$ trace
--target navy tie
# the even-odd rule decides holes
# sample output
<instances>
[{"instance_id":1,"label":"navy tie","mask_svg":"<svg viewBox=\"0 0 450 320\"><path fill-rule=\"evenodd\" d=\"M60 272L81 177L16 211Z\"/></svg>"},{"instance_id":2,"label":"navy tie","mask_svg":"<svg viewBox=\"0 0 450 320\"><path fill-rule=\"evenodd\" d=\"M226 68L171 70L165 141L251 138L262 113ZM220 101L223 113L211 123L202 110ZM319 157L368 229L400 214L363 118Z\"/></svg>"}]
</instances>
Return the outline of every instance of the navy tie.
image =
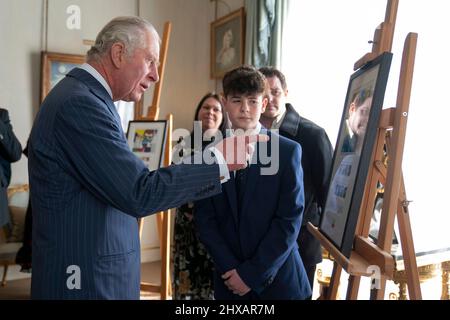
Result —
<instances>
[{"instance_id":1,"label":"navy tie","mask_svg":"<svg viewBox=\"0 0 450 320\"><path fill-rule=\"evenodd\" d=\"M237 197L238 214L240 214L243 203L244 196L246 185L247 179L248 167L244 168L246 169L243 169L236 171L235 180L236 191Z\"/></svg>"}]
</instances>

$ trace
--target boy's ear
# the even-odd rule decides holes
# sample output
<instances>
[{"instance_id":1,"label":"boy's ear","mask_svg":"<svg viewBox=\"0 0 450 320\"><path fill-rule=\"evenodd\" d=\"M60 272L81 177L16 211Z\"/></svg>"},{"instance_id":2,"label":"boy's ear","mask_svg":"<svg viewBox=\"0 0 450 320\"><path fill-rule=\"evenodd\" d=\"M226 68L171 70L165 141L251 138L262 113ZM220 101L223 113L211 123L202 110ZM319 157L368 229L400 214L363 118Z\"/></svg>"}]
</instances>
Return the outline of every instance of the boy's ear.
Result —
<instances>
[{"instance_id":1,"label":"boy's ear","mask_svg":"<svg viewBox=\"0 0 450 320\"><path fill-rule=\"evenodd\" d=\"M226 107L227 99L223 94L220 96L222 104L224 107L225 108Z\"/></svg>"},{"instance_id":2,"label":"boy's ear","mask_svg":"<svg viewBox=\"0 0 450 320\"><path fill-rule=\"evenodd\" d=\"M267 96L263 96L262 103L261 113L264 113L268 103L268 99Z\"/></svg>"}]
</instances>

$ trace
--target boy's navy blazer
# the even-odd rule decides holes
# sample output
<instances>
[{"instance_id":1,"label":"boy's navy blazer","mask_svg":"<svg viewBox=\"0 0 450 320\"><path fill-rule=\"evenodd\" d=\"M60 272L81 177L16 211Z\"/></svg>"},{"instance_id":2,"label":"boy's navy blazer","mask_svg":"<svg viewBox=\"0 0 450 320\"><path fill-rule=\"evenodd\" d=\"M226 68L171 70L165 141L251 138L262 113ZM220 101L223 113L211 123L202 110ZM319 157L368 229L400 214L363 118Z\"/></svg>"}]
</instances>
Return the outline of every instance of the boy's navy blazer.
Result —
<instances>
[{"instance_id":1,"label":"boy's navy blazer","mask_svg":"<svg viewBox=\"0 0 450 320\"><path fill-rule=\"evenodd\" d=\"M272 156L272 161L278 161L278 173L274 175L261 175L261 169L270 165L262 165L263 159L258 157L257 163L251 164L249 168L241 212L237 208L237 199L234 175L223 186L223 192L213 197L196 202L194 219L201 240L206 246L214 261L216 267L215 284L215 298L220 299L238 299L247 298L233 294L226 286L220 276L229 270L236 269L241 278L252 290L252 296L261 299L305 299L311 295L311 289L298 251L297 238L301 225L304 203L303 178L301 163L301 146L296 142L262 129L260 133L267 133L271 139L279 139L279 152L271 146L270 142L257 144L256 152L264 146Z\"/></svg>"}]
</instances>

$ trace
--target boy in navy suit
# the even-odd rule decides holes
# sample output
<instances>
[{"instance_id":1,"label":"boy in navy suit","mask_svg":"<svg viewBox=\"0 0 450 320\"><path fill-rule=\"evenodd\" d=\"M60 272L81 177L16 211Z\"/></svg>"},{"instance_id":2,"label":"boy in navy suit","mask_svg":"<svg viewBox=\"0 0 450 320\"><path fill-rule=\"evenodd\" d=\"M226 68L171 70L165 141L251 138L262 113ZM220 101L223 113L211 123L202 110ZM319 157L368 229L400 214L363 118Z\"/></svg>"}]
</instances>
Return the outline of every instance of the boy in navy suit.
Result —
<instances>
[{"instance_id":1,"label":"boy in navy suit","mask_svg":"<svg viewBox=\"0 0 450 320\"><path fill-rule=\"evenodd\" d=\"M272 141L257 144L249 166L231 175L231 179L223 185L223 193L198 202L196 207L195 222L201 241L205 244L215 263L215 299L257 300L264 299L305 299L312 294L304 267L299 254L296 240L300 229L304 205L303 174L301 167L301 148L298 143L269 132L259 124L260 116L264 111L268 101L265 97L266 79L257 69L247 66L241 66L227 73L223 80L223 104L231 122L233 134L267 133ZM264 156L270 159L272 167L278 168L275 173L267 174L267 161L263 161Z\"/></svg>"}]
</instances>

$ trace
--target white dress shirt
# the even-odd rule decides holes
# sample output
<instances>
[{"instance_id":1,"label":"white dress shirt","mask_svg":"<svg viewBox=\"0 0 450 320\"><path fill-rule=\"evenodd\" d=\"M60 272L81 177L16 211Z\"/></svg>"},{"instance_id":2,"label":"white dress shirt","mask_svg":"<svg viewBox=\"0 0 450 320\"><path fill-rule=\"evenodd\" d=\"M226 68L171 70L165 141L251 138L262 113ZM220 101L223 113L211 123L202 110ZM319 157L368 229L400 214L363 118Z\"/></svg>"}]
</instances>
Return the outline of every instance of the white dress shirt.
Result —
<instances>
[{"instance_id":1,"label":"white dress shirt","mask_svg":"<svg viewBox=\"0 0 450 320\"><path fill-rule=\"evenodd\" d=\"M111 97L112 98L113 98L112 91L110 87L102 75L93 67L89 64L87 63L85 63L78 67L84 70L90 74L98 81L99 81L106 90Z\"/></svg>"}]
</instances>

